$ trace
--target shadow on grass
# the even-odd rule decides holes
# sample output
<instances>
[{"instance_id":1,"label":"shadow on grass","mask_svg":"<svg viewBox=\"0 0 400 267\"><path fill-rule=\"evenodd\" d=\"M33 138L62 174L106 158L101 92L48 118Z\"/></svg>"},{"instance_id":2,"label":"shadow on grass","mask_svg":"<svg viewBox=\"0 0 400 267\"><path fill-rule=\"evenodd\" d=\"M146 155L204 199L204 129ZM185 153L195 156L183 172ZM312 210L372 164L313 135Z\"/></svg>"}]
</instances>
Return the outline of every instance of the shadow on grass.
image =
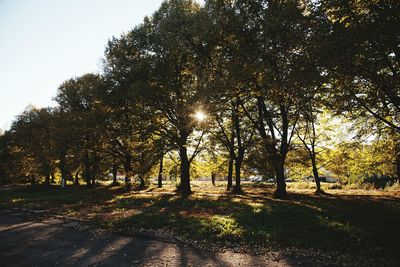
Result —
<instances>
[{"instance_id":1,"label":"shadow on grass","mask_svg":"<svg viewBox=\"0 0 400 267\"><path fill-rule=\"evenodd\" d=\"M139 213L123 218L118 218L110 223L109 227L120 231L143 228L156 230L161 229L172 232L191 240L207 241L225 245L229 247L232 243L241 243L257 245L269 245L281 247L292 246L305 249L318 249L326 251L338 251L351 253L370 254L377 256L395 256L400 247L398 240L400 240L400 207L397 199L372 199L364 196L363 198L337 197L329 195L317 196L313 195L291 194L291 200L281 201L270 198L254 198L250 196L237 196L228 194L213 199L192 197L187 198L171 195L152 197L139 197L123 202L117 202L115 206L138 209Z\"/></svg>"},{"instance_id":2,"label":"shadow on grass","mask_svg":"<svg viewBox=\"0 0 400 267\"><path fill-rule=\"evenodd\" d=\"M116 196L124 193L123 189L115 187L111 189L106 186L87 187L70 185L65 188L61 188L60 186L48 185L36 185L32 186L25 186L17 187L7 191L0 193L0 206L6 207L18 205L31 208L38 206L45 209L59 208L61 205L84 204L94 204L103 202L111 199Z\"/></svg>"},{"instance_id":3,"label":"shadow on grass","mask_svg":"<svg viewBox=\"0 0 400 267\"><path fill-rule=\"evenodd\" d=\"M178 266L232 266L221 259L193 248L185 247L181 245L168 245L164 243L146 239L125 237L112 235L95 235L89 231L73 230L68 227L56 227L12 217L6 220L0 216L0 228L4 228L0 233L0 257L2 261L2 266L31 266L33 262L38 266L52 266L56 265L67 266L161 266L169 265ZM8 227L12 225L17 227Z\"/></svg>"},{"instance_id":4,"label":"shadow on grass","mask_svg":"<svg viewBox=\"0 0 400 267\"><path fill-rule=\"evenodd\" d=\"M244 195L222 194L195 194L187 198L172 194L153 194L149 192L126 192L121 188L98 187L91 189L73 186L63 189L58 187L36 186L3 191L0 195L0 205L10 205L14 204L31 205L40 204L42 208L50 207L58 207L63 205L76 206L76 209L92 205L101 207L95 223L113 231L123 233L136 232L141 229L162 230L191 241L210 242L229 247L235 244L260 245L309 249L345 252L363 255L372 255L386 257L399 257L397 253L400 248L400 200L394 197L350 195L336 195L290 194L291 199L285 201L273 199L270 192L258 193L248 192ZM113 217L104 216L118 210L120 214Z\"/></svg>"}]
</instances>

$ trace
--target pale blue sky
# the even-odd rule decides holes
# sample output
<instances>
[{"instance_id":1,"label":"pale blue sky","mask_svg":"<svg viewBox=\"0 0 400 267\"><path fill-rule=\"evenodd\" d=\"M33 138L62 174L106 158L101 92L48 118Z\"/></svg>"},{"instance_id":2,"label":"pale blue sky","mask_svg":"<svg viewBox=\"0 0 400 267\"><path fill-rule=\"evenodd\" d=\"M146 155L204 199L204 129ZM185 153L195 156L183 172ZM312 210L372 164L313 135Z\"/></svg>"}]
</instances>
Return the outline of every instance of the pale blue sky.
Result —
<instances>
[{"instance_id":1,"label":"pale blue sky","mask_svg":"<svg viewBox=\"0 0 400 267\"><path fill-rule=\"evenodd\" d=\"M122 33L129 30L142 21L145 15L151 15L160 5L163 0L0 0L0 128L9 128L11 122L15 116L23 111L29 103L39 107L53 105L52 100L56 93L57 87L66 79L89 72L97 72L108 39L113 36L118 36Z\"/></svg>"}]
</instances>

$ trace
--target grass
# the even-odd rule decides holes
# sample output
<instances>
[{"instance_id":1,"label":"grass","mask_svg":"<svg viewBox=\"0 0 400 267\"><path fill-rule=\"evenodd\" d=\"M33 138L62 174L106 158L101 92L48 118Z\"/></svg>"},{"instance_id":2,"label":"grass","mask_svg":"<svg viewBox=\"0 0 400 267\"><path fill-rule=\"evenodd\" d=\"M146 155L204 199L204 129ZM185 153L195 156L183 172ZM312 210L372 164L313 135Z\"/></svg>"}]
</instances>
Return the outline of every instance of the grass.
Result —
<instances>
[{"instance_id":1,"label":"grass","mask_svg":"<svg viewBox=\"0 0 400 267\"><path fill-rule=\"evenodd\" d=\"M321 196L314 195L311 188L290 186L290 199L285 201L272 199L272 189L267 186L255 187L245 183L245 195L241 196L225 194L223 184L213 187L199 183L194 186L195 194L186 199L173 194L174 186L158 189L152 186L144 191L124 193L121 188L102 186L92 189L71 186L67 188L37 186L33 187L23 187L0 191L0 207L18 206L22 207L48 209L54 212L86 219L92 223L113 232L134 233L149 231L165 233L190 243L199 242L206 246L227 247L243 246L251 251L253 247L277 247L281 248L292 247L305 250L333 251L339 253L347 253L361 257L384 257L400 259L397 253L400 248L400 202L398 191L327 189L329 194Z\"/></svg>"}]
</instances>

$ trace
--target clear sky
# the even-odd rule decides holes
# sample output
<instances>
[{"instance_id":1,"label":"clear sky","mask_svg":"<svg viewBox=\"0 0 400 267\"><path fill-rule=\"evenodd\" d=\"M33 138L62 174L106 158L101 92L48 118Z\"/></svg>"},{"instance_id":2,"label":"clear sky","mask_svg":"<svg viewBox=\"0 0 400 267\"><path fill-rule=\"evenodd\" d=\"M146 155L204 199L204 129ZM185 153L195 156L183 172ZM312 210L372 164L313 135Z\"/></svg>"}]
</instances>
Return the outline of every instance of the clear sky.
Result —
<instances>
[{"instance_id":1,"label":"clear sky","mask_svg":"<svg viewBox=\"0 0 400 267\"><path fill-rule=\"evenodd\" d=\"M160 5L163 0L0 0L0 128L8 129L14 117L23 111L28 104L40 107L55 105L52 99L55 95L58 86L66 79L89 72L97 72L108 39L113 36L119 36L122 32L126 32L142 21L145 15L151 15Z\"/></svg>"}]
</instances>

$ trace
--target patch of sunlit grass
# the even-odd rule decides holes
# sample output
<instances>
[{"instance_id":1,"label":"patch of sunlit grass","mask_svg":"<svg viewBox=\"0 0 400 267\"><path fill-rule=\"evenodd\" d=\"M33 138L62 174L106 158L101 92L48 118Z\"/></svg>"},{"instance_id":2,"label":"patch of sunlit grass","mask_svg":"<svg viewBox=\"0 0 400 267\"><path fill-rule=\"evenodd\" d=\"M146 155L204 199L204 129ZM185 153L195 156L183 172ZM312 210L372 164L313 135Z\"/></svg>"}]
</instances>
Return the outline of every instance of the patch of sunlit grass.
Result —
<instances>
[{"instance_id":1,"label":"patch of sunlit grass","mask_svg":"<svg viewBox=\"0 0 400 267\"><path fill-rule=\"evenodd\" d=\"M348 222L343 222L339 221L336 219L329 218L328 216L318 216L318 218L321 224L335 231L345 233L351 236L356 237L360 234L360 230L353 226Z\"/></svg>"},{"instance_id":2,"label":"patch of sunlit grass","mask_svg":"<svg viewBox=\"0 0 400 267\"><path fill-rule=\"evenodd\" d=\"M21 198L12 198L11 201L11 203L15 203L14 204L23 202L25 200Z\"/></svg>"},{"instance_id":3,"label":"patch of sunlit grass","mask_svg":"<svg viewBox=\"0 0 400 267\"><path fill-rule=\"evenodd\" d=\"M253 213L259 213L263 211L264 205L261 203L251 202L250 201L249 206L253 208Z\"/></svg>"},{"instance_id":4,"label":"patch of sunlit grass","mask_svg":"<svg viewBox=\"0 0 400 267\"><path fill-rule=\"evenodd\" d=\"M236 238L242 236L244 231L239 225L234 218L233 218L229 216L224 216L216 215L211 217L211 218L206 220L202 220L202 225L208 229L208 231L214 234L219 238L224 238L229 237Z\"/></svg>"}]
</instances>

